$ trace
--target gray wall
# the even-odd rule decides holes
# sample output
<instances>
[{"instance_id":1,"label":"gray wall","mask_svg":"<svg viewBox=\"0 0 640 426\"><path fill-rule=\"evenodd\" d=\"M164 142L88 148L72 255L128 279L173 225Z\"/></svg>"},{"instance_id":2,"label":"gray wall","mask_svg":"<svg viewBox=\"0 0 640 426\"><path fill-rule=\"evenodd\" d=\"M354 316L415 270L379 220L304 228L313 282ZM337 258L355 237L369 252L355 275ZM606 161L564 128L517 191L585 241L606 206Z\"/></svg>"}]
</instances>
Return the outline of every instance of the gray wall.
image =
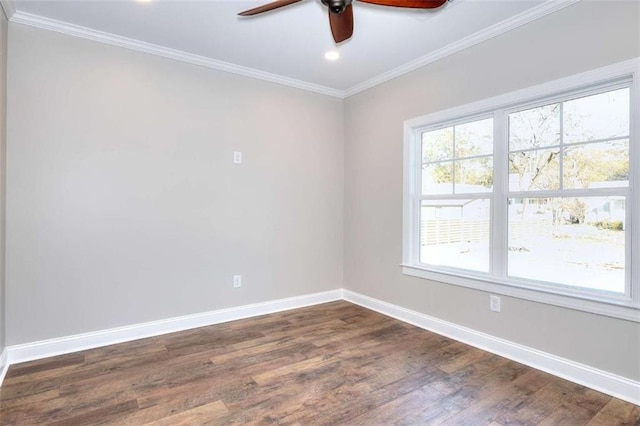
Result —
<instances>
[{"instance_id":1,"label":"gray wall","mask_svg":"<svg viewBox=\"0 0 640 426\"><path fill-rule=\"evenodd\" d=\"M588 2L579 3L527 25L350 98L345 103L345 288L483 332L567 358L636 380L640 380L640 324L521 300L503 297L501 314L490 312L488 293L405 276L400 271L402 244L402 150L404 120L640 56L639 2Z\"/></svg>"},{"instance_id":2,"label":"gray wall","mask_svg":"<svg viewBox=\"0 0 640 426\"><path fill-rule=\"evenodd\" d=\"M402 120L639 56L638 2L584 2L350 98L345 101L202 68L16 24L9 25L7 215L7 344L11 345L343 287L475 329L640 381L640 329L639 324L506 297L500 314L489 313L487 293L404 276L400 273L402 209ZM231 165L232 151L243 151L245 162L240 166ZM243 273L243 288L231 288L231 274Z\"/></svg>"},{"instance_id":3,"label":"gray wall","mask_svg":"<svg viewBox=\"0 0 640 426\"><path fill-rule=\"evenodd\" d=\"M0 10L0 354L5 347L5 277L5 178L6 164L5 160L6 146L6 111L7 97L6 93L7 71L8 31L8 22L2 10Z\"/></svg>"},{"instance_id":4,"label":"gray wall","mask_svg":"<svg viewBox=\"0 0 640 426\"><path fill-rule=\"evenodd\" d=\"M64 35L11 23L8 78L7 261L7 344L10 345L334 289L343 287L343 104L341 100ZM244 164L232 165L233 151L243 151ZM243 274L243 287L232 288L232 274Z\"/></svg>"}]
</instances>

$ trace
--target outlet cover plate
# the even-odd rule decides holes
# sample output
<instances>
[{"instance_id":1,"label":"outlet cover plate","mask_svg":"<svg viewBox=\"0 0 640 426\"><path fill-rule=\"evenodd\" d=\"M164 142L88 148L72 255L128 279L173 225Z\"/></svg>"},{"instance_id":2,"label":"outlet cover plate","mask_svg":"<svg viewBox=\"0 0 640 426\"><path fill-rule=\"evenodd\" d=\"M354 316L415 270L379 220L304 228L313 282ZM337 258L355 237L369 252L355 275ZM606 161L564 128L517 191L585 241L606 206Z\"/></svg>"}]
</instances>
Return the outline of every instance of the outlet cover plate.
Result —
<instances>
[{"instance_id":1,"label":"outlet cover plate","mask_svg":"<svg viewBox=\"0 0 640 426\"><path fill-rule=\"evenodd\" d=\"M500 312L501 310L501 298L498 296L494 295L490 295L490 310L496 312Z\"/></svg>"},{"instance_id":2,"label":"outlet cover plate","mask_svg":"<svg viewBox=\"0 0 640 426\"><path fill-rule=\"evenodd\" d=\"M241 275L234 275L233 278L233 286L234 288L238 288L241 287L242 283L242 279Z\"/></svg>"}]
</instances>

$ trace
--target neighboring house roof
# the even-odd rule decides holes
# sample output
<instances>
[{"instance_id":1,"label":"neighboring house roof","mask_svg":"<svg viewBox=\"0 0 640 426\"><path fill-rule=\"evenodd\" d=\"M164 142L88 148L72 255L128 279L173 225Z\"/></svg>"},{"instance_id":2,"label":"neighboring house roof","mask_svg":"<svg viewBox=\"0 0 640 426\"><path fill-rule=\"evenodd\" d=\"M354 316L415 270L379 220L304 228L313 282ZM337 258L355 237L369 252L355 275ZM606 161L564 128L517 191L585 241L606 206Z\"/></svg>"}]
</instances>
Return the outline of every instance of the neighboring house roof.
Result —
<instances>
[{"instance_id":1,"label":"neighboring house roof","mask_svg":"<svg viewBox=\"0 0 640 426\"><path fill-rule=\"evenodd\" d=\"M471 199L458 199L454 200L422 200L422 207L462 207L473 202L479 200Z\"/></svg>"},{"instance_id":2,"label":"neighboring house roof","mask_svg":"<svg viewBox=\"0 0 640 426\"><path fill-rule=\"evenodd\" d=\"M629 182L630 181L626 180L625 181L621 181L601 182L591 182L588 187L589 189L600 188L623 187L627 187L629 186Z\"/></svg>"}]
</instances>

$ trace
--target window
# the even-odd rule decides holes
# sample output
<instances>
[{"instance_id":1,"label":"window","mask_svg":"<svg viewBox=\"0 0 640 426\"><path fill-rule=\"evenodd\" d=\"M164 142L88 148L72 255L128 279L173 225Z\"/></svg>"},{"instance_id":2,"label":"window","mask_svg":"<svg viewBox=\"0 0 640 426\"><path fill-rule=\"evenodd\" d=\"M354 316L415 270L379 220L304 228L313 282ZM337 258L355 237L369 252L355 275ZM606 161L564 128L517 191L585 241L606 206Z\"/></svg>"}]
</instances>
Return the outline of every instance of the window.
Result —
<instances>
[{"instance_id":1,"label":"window","mask_svg":"<svg viewBox=\"0 0 640 426\"><path fill-rule=\"evenodd\" d=\"M407 274L524 298L640 321L639 246L634 224L632 210L640 202L634 170L638 169L640 150L634 131L638 123L634 79L638 65L635 61L405 122L405 176L403 272Z\"/></svg>"},{"instance_id":2,"label":"window","mask_svg":"<svg viewBox=\"0 0 640 426\"><path fill-rule=\"evenodd\" d=\"M422 165L421 177L422 191L420 211L420 263L425 264L451 267L483 272L489 272L489 248L491 192L493 185L493 118L486 118L478 120L469 121L434 130L421 131Z\"/></svg>"}]
</instances>

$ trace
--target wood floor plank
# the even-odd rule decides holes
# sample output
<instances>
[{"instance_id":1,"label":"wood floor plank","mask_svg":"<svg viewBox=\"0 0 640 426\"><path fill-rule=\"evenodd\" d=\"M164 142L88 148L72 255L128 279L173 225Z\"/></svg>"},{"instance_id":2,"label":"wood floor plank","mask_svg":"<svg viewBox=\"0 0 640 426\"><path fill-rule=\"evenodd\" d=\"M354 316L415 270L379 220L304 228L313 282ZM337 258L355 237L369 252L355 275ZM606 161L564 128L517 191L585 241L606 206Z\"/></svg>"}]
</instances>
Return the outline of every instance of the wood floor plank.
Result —
<instances>
[{"instance_id":1,"label":"wood floor plank","mask_svg":"<svg viewBox=\"0 0 640 426\"><path fill-rule=\"evenodd\" d=\"M17 377L12 380L5 381L3 385L2 400L6 400L57 389L67 384L89 379L96 381L105 381L107 376L111 379L120 372L126 375L131 370L135 370L152 362L157 362L163 358L163 354L151 352L134 356L112 357L106 356L102 362L86 362L80 365L73 365L56 370L50 370L34 373L28 376ZM90 351L96 353L103 353L103 348L99 348Z\"/></svg>"},{"instance_id":2,"label":"wood floor plank","mask_svg":"<svg viewBox=\"0 0 640 426\"><path fill-rule=\"evenodd\" d=\"M0 409L7 409L12 407L16 407L22 405L31 404L56 398L59 396L59 389L53 389L48 391L37 393L31 394L27 396L5 400L3 399L0 400Z\"/></svg>"},{"instance_id":3,"label":"wood floor plank","mask_svg":"<svg viewBox=\"0 0 640 426\"><path fill-rule=\"evenodd\" d=\"M229 413L222 401L216 401L211 403L196 407L164 418L159 420L155 420L146 424L160 426L200 425L219 424L217 420Z\"/></svg>"},{"instance_id":4,"label":"wood floor plank","mask_svg":"<svg viewBox=\"0 0 640 426\"><path fill-rule=\"evenodd\" d=\"M599 425L613 425L636 426L640 425L640 406L627 403L618 399L612 398L596 415L588 424L592 426Z\"/></svg>"},{"instance_id":5,"label":"wood floor plank","mask_svg":"<svg viewBox=\"0 0 640 426\"><path fill-rule=\"evenodd\" d=\"M134 412L138 410L138 406L135 400L131 400L114 404L85 412L81 414L73 415L57 421L51 422L47 419L46 423L52 426L71 426L94 425L92 426L115 424L130 413Z\"/></svg>"},{"instance_id":6,"label":"wood floor plank","mask_svg":"<svg viewBox=\"0 0 640 426\"><path fill-rule=\"evenodd\" d=\"M7 374L5 379L9 381L12 379L26 375L31 375L39 372L56 370L64 367L75 366L79 365L85 362L85 356L82 354L71 354L67 355L64 355L41 360L31 363L26 363L16 364Z\"/></svg>"},{"instance_id":7,"label":"wood floor plank","mask_svg":"<svg viewBox=\"0 0 640 426\"><path fill-rule=\"evenodd\" d=\"M272 330L264 336L254 339L248 340L230 345L236 349L247 349L251 347L257 347L276 342L285 342L295 340L301 342L305 342L319 336L333 334L346 327L347 323L339 319L335 319L324 323L297 324L290 326L280 328L276 330Z\"/></svg>"},{"instance_id":8,"label":"wood floor plank","mask_svg":"<svg viewBox=\"0 0 640 426\"><path fill-rule=\"evenodd\" d=\"M451 374L444 374L430 385L436 389L446 394L452 394L458 392L460 389L472 387L476 388L488 385L490 382L495 385L499 382L516 379L517 375L523 373L526 369L526 367L497 356L490 354L486 354L486 356L475 363L457 371ZM495 374L488 376L494 372Z\"/></svg>"},{"instance_id":9,"label":"wood floor plank","mask_svg":"<svg viewBox=\"0 0 640 426\"><path fill-rule=\"evenodd\" d=\"M585 425L594 417L594 413L587 409L573 404L568 404L562 403L560 406L538 424L538 426L564 426Z\"/></svg>"},{"instance_id":10,"label":"wood floor plank","mask_svg":"<svg viewBox=\"0 0 640 426\"><path fill-rule=\"evenodd\" d=\"M332 407L319 415L304 417L302 424L313 424L313 423L330 425L334 424L349 424L356 418L371 410L383 405L397 398L422 387L436 375L444 374L439 370L428 366L424 369L408 375L396 381L381 387L377 387L369 393L364 395L355 401L345 401ZM333 395L327 395L328 399Z\"/></svg>"},{"instance_id":11,"label":"wood floor plank","mask_svg":"<svg viewBox=\"0 0 640 426\"><path fill-rule=\"evenodd\" d=\"M487 356L487 352L474 348L468 347L464 352L460 353L455 356L445 358L443 361L438 364L438 368L442 370L447 373L453 373Z\"/></svg>"},{"instance_id":12,"label":"wood floor plank","mask_svg":"<svg viewBox=\"0 0 640 426\"><path fill-rule=\"evenodd\" d=\"M640 425L640 408L584 387L346 302L340 301L139 340L11 366L0 391L0 425L178 425L182 424L247 425L427 425L436 424L480 426L535 425Z\"/></svg>"},{"instance_id":13,"label":"wood floor plank","mask_svg":"<svg viewBox=\"0 0 640 426\"><path fill-rule=\"evenodd\" d=\"M424 410L426 407L431 406L446 397L446 395L432 388L427 385L412 391L375 408L353 419L352 425L371 425L376 424L385 425L389 425L396 421L399 413L410 413Z\"/></svg>"},{"instance_id":14,"label":"wood floor plank","mask_svg":"<svg viewBox=\"0 0 640 426\"><path fill-rule=\"evenodd\" d=\"M563 399L563 391L558 385L556 381L552 381L533 394L533 395L521 402L511 410L504 413L495 420L502 424L511 424L536 425L554 412L561 406Z\"/></svg>"},{"instance_id":15,"label":"wood floor plank","mask_svg":"<svg viewBox=\"0 0 640 426\"><path fill-rule=\"evenodd\" d=\"M551 376L536 370L528 369L523 373L512 381L495 388L489 384L490 393L482 398L477 402L446 421L445 424L453 426L456 425L465 425L472 426L476 424L489 424L494 421L506 411L511 409L523 401L530 395L553 380Z\"/></svg>"}]
</instances>

